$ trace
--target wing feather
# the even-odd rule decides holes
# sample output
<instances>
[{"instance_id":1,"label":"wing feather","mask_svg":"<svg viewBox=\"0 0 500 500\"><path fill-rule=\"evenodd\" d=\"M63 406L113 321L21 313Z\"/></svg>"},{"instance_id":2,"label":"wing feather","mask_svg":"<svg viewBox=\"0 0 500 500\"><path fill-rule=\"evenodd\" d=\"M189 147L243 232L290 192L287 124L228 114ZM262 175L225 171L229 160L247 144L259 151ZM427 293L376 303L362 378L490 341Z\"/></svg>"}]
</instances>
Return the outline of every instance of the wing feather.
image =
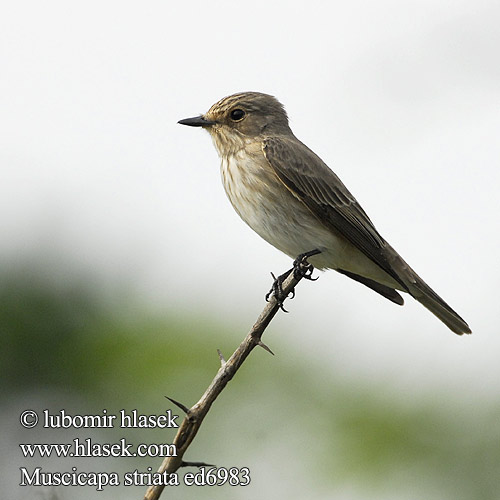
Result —
<instances>
[{"instance_id":1,"label":"wing feather","mask_svg":"<svg viewBox=\"0 0 500 500\"><path fill-rule=\"evenodd\" d=\"M369 218L357 201L331 169L312 151L294 137L275 136L264 139L263 150L270 165L278 177L289 190L306 205L313 214L325 225L335 229L407 290L407 287L389 261L393 251L378 232Z\"/></svg>"}]
</instances>

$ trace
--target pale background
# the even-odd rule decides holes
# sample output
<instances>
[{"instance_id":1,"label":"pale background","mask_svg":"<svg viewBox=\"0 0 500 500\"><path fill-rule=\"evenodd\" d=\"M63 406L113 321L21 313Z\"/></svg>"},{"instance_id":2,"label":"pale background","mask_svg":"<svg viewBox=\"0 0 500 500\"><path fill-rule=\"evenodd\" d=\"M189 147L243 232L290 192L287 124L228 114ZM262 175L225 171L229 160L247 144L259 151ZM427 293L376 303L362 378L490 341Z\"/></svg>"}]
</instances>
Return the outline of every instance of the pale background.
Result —
<instances>
[{"instance_id":1,"label":"pale background","mask_svg":"<svg viewBox=\"0 0 500 500\"><path fill-rule=\"evenodd\" d=\"M61 2L12 2L4 5L0 19L0 171L0 260L6 270L42 261L46 274L57 281L71 274L92 275L95 285L112 297L116 293L130 294L155 314L174 309L233 323L235 345L261 309L272 271L284 272L291 260L264 242L240 221L226 198L220 181L219 160L206 132L177 125L177 120L205 112L215 101L231 93L252 90L273 94L286 106L294 133L332 167L364 207L381 233L446 301L467 320L475 334L460 339L409 296L403 309L336 273L324 273L316 283L300 283L296 299L287 303L290 315L279 314L266 337L273 348L273 336L290 343L307 361L352 380L387 382L409 396L437 388L455 394L471 407L499 395L499 293L500 92L500 5L494 1L428 1L278 2ZM338 498L360 498L354 491Z\"/></svg>"}]
</instances>

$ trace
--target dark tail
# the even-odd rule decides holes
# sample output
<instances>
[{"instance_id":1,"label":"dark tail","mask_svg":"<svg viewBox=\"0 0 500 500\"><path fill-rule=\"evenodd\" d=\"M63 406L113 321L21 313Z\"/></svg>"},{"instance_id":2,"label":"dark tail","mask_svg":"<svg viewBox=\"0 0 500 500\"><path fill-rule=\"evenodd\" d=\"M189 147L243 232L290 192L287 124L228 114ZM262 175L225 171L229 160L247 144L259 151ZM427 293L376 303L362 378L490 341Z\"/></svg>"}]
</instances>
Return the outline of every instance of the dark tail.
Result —
<instances>
[{"instance_id":1,"label":"dark tail","mask_svg":"<svg viewBox=\"0 0 500 500\"><path fill-rule=\"evenodd\" d=\"M466 322L418 276L414 273L414 282L406 284L411 295L429 310L455 333L459 335L466 334L470 334L471 330Z\"/></svg>"}]
</instances>

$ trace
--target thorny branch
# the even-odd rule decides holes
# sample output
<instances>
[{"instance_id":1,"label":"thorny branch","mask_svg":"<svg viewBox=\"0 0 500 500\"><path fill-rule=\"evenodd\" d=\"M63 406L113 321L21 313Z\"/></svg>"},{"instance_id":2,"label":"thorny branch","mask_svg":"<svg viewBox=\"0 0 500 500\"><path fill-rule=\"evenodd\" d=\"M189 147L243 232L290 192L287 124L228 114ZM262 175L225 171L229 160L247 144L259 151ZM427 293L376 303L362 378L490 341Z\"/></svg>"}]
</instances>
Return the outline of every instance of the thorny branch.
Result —
<instances>
[{"instance_id":1,"label":"thorny branch","mask_svg":"<svg viewBox=\"0 0 500 500\"><path fill-rule=\"evenodd\" d=\"M261 340L263 333L282 305L273 293L257 320L243 341L230 358L226 361L218 350L221 366L208 388L198 402L189 409L175 400L169 399L187 414L179 427L173 443L176 447L177 457L166 457L157 472L170 474L176 472L180 467L196 465L200 466L208 465L200 462L184 462L183 456L193 440L211 406L227 384L234 376L239 368L250 353L256 346L260 346L272 354L272 352ZM300 262L294 263L294 267L298 264L302 273L291 272L281 286L282 297L286 297L293 292L295 287L304 276L309 279L312 267L306 260L306 255ZM164 488L164 485L149 486L143 500L158 500Z\"/></svg>"}]
</instances>

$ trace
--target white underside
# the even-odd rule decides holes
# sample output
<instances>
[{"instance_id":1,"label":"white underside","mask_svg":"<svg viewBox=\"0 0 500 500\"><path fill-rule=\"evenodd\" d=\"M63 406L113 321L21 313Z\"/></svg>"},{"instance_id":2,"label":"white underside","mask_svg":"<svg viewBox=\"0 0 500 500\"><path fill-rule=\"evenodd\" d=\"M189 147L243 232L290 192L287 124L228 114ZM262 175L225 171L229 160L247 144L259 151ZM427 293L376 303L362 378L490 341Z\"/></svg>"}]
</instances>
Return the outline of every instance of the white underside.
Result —
<instances>
[{"instance_id":1,"label":"white underside","mask_svg":"<svg viewBox=\"0 0 500 500\"><path fill-rule=\"evenodd\" d=\"M400 285L348 241L325 226L285 187L270 168L262 152L250 155L243 149L233 155L222 159L221 170L223 184L230 201L239 215L255 232L272 245L294 259L297 255L316 249L320 250L321 254L310 258L310 262L318 269L342 269L374 280L391 287L401 289Z\"/></svg>"}]
</instances>

